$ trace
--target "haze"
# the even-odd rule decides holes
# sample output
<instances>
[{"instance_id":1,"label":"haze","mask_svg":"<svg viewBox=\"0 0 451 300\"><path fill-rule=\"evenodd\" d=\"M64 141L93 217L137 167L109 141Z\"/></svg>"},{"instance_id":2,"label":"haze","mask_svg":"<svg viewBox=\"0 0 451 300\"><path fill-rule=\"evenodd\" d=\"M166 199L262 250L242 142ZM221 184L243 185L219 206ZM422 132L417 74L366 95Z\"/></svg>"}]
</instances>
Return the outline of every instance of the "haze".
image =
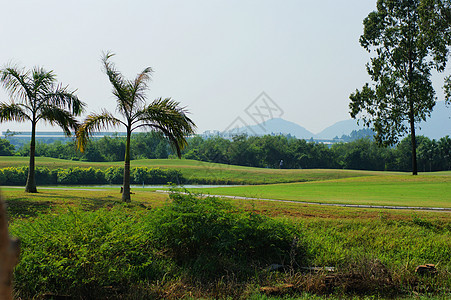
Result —
<instances>
[{"instance_id":1,"label":"haze","mask_svg":"<svg viewBox=\"0 0 451 300\"><path fill-rule=\"evenodd\" d=\"M38 65L55 71L59 81L78 91L79 98L88 104L87 113L105 108L114 112L115 103L108 80L101 68L100 58L103 51L111 50L117 54L113 59L118 69L130 78L149 65L154 69L148 101L161 97L172 97L188 108L200 132L207 130L225 130L238 116L251 125L255 122L244 111L263 91L283 110L282 118L299 124L315 133L340 120L349 119L348 108L349 94L369 80L365 67L370 55L357 43L363 27L361 22L375 7L376 0L320 1L140 1L121 1L103 0L97 1L17 0L2 1L0 15L1 24L0 31L1 42L0 65L11 62L27 68ZM1 129L30 131L29 124L3 123ZM443 100L441 75L435 85L439 100ZM8 101L3 87L0 92L0 101ZM37 130L52 130L41 123Z\"/></svg>"}]
</instances>

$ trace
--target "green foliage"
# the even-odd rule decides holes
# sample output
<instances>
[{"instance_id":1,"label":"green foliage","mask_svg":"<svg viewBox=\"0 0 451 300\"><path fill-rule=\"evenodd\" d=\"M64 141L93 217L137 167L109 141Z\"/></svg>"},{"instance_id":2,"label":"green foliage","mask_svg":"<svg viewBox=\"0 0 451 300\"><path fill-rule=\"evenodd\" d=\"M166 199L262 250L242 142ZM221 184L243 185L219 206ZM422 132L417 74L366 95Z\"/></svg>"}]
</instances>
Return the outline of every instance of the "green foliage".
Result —
<instances>
[{"instance_id":1,"label":"green foliage","mask_svg":"<svg viewBox=\"0 0 451 300\"><path fill-rule=\"evenodd\" d=\"M253 275L255 270L273 263L296 264L302 260L304 251L296 237L293 225L251 213L245 213L234 208L227 202L214 198L198 199L192 195L172 194L172 202L160 209L149 211L136 208L132 211L123 205L109 209L100 209L94 212L86 212L75 209L40 216L36 218L17 220L10 227L11 233L21 239L22 251L20 262L15 271L15 287L21 298L29 298L44 293L67 294L85 298L105 297L106 286L113 286L116 291L126 292L139 282L148 283L175 276L181 272L202 280L211 281L230 272L244 279Z\"/></svg>"},{"instance_id":2,"label":"green foliage","mask_svg":"<svg viewBox=\"0 0 451 300\"><path fill-rule=\"evenodd\" d=\"M175 169L148 168L146 167L137 167L132 169L131 176L131 182L138 184L142 183L147 184L166 184L170 182L177 183L183 183L184 179L180 171Z\"/></svg>"},{"instance_id":3,"label":"green foliage","mask_svg":"<svg viewBox=\"0 0 451 300\"><path fill-rule=\"evenodd\" d=\"M21 260L15 271L15 286L18 299L38 299L44 294L66 295L82 299L129 299L190 298L200 299L251 298L249 293L297 297L305 291L322 295L329 294L340 299L354 296L358 299L394 298L413 294L434 299L448 299L450 294L450 223L445 212L420 212L414 213L383 210L379 212L368 210L310 206L306 207L280 203L271 207L266 203L256 203L253 207L256 211L269 210L270 214L285 211L286 216L304 215L309 217L281 221L258 215L253 212L244 212L227 202L213 198L198 199L190 195L173 194L170 201L161 208L149 210L135 204L125 205L119 202L110 202L103 208L90 212L74 209L65 210L45 209L46 215L32 214L23 219L16 217L9 228L22 242ZM416 265L434 262L438 268L436 276L420 276L414 272ZM337 271L329 273L306 273L295 268L299 263L303 266L333 266ZM275 272L268 272L268 265L281 263L285 268ZM63 200L72 199L73 195L68 192ZM44 202L42 196L36 195L34 200Z\"/></svg>"},{"instance_id":4,"label":"green foliage","mask_svg":"<svg viewBox=\"0 0 451 300\"><path fill-rule=\"evenodd\" d=\"M321 168L335 169L337 168L367 170L409 171L411 162L411 143L410 136L405 137L395 148L380 147L371 137L360 138L344 143L335 143L330 146L281 136L267 136L257 137L237 136L230 141L217 137L206 139L196 137L189 140L189 146L183 157L189 159L195 159L208 162L232 164L245 166L279 168L280 159L284 161L283 168L291 169L304 168L302 169ZM435 171L451 169L451 139L447 136L437 141L422 136L418 136L416 143L419 148L419 161L420 171ZM350 138L354 138L359 134L355 131ZM368 130L360 134L365 134Z\"/></svg>"},{"instance_id":5,"label":"green foliage","mask_svg":"<svg viewBox=\"0 0 451 300\"><path fill-rule=\"evenodd\" d=\"M25 184L26 179L28 170L28 167L21 167L17 168L11 167L10 168L6 168L0 169L0 184L5 185L21 185Z\"/></svg>"},{"instance_id":6,"label":"green foliage","mask_svg":"<svg viewBox=\"0 0 451 300\"><path fill-rule=\"evenodd\" d=\"M3 86L10 95L12 99L16 99L17 102L11 100L10 104L4 103L0 103L0 122L8 121L31 122L30 161L25 192L36 193L35 158L36 128L39 121L45 121L58 126L63 129L65 135L70 136L72 131L78 129L78 122L75 117L79 115L83 112L85 104L79 100L74 91L69 91L67 86L63 86L57 83L56 76L52 71L47 71L41 67L35 67L27 71L11 64L0 70L0 81Z\"/></svg>"},{"instance_id":7,"label":"green foliage","mask_svg":"<svg viewBox=\"0 0 451 300\"><path fill-rule=\"evenodd\" d=\"M115 161L123 161L125 154L125 137L114 133L112 136L104 136L100 138L92 138L88 143L83 153L77 151L75 142L71 140L64 142L60 140L47 140L40 138L36 145L36 156L41 156L65 159L88 161L92 162ZM152 159L159 158L163 159L168 157L172 152L167 140L162 135L155 132L149 132L145 133L137 133L132 135L130 147L131 155L131 159ZM18 145L16 153L21 156L29 156L30 150L30 143L19 145L18 144L22 139L8 138ZM6 139L0 140L0 156L1 154L1 142ZM12 155L14 155L14 147L12 147Z\"/></svg>"},{"instance_id":8,"label":"green foliage","mask_svg":"<svg viewBox=\"0 0 451 300\"><path fill-rule=\"evenodd\" d=\"M370 170L410 171L411 163L411 143L409 135L395 147L391 148L380 147L371 137L359 138L360 135L371 134L371 130L367 129L352 133L349 137L341 136L345 142L335 143L329 146L281 136L250 137L244 136L235 136L231 142L219 137L208 139L198 137L188 138L189 145L183 155L187 159L195 159L200 161L266 168L279 168L280 158L284 161L283 168L288 169L336 168ZM123 149L119 151L119 147L124 147L124 137L118 136L114 136L90 140L84 153L76 152L74 141L64 144L59 141L49 144L39 142L36 146L36 156L40 156L95 162L123 160ZM418 156L418 169L423 172L445 170L451 170L451 140L449 136L434 140L421 136L417 136ZM133 159L144 158L167 158L170 151L166 141L155 132L133 134L131 141L131 154ZM204 178L197 178L196 183L208 183L225 184L230 183L243 184L243 182ZM122 183L123 170L117 174L112 174L106 182L118 184ZM29 143L16 151L16 155L29 156ZM183 183L173 178L172 182ZM143 181L136 180L137 184Z\"/></svg>"},{"instance_id":9,"label":"green foliage","mask_svg":"<svg viewBox=\"0 0 451 300\"><path fill-rule=\"evenodd\" d=\"M170 197L172 202L159 210L155 215L154 223L156 244L161 246L178 264L188 268L197 278L221 276L230 271L237 275L248 274L253 271L249 266L267 266L273 263L281 263L300 262L303 258L303 250L296 237L294 227L273 219L252 213L247 213L239 211L228 202L213 197L199 198L192 194L171 193Z\"/></svg>"},{"instance_id":10,"label":"green foliage","mask_svg":"<svg viewBox=\"0 0 451 300\"><path fill-rule=\"evenodd\" d=\"M12 145L10 143L7 139L0 138L0 156L10 156L14 155L14 153L15 147Z\"/></svg>"},{"instance_id":11,"label":"green foliage","mask_svg":"<svg viewBox=\"0 0 451 300\"><path fill-rule=\"evenodd\" d=\"M100 184L106 182L105 175L104 171L90 167L91 168L86 168L74 167L76 168L64 169L58 170L57 175L57 183L62 184Z\"/></svg>"},{"instance_id":12,"label":"green foliage","mask_svg":"<svg viewBox=\"0 0 451 300\"><path fill-rule=\"evenodd\" d=\"M351 143L338 143L333 145L332 148L338 158L340 165L345 169L377 170L382 171L387 170L387 164L390 159L390 149L378 147L376 143L368 138L363 139L359 139Z\"/></svg>"},{"instance_id":13,"label":"green foliage","mask_svg":"<svg viewBox=\"0 0 451 300\"><path fill-rule=\"evenodd\" d=\"M350 113L352 117L362 119L365 125L373 127L376 133L375 139L379 144L387 146L397 144L402 136L410 134L412 138L411 150L412 164L411 168L413 175L417 174L415 131L415 124L426 120L430 115L435 105L435 93L431 80L431 70L435 69L440 72L445 71L451 43L450 21L449 20L450 2L438 0L423 0L401 1L377 0L377 9L369 14L364 20L364 32L360 39L360 44L364 49L373 54L367 66L367 70L372 80L372 85L366 83L361 90L357 90L350 95Z\"/></svg>"},{"instance_id":14,"label":"green foliage","mask_svg":"<svg viewBox=\"0 0 451 300\"><path fill-rule=\"evenodd\" d=\"M104 128L121 126L125 126L126 136L125 143L121 150L124 149L124 169L122 198L124 202L131 202L130 192L131 172L130 168L131 152L131 138L132 132L139 128L151 130L160 133L166 137L180 159L181 151L187 144L186 137L194 133L196 127L194 123L187 115L186 109L177 102L170 98L163 99L161 98L155 100L150 104L146 104L146 92L152 71L151 67L148 67L138 74L134 80L128 80L116 69L115 64L110 60L114 53L108 52L103 55L102 61L105 73L113 87L113 94L117 101L117 111L121 116L119 119L105 109L101 114L91 113L78 128L76 133L77 139L77 146L83 153L90 137L95 132ZM118 150L111 152L114 154L118 154Z\"/></svg>"},{"instance_id":15,"label":"green foliage","mask_svg":"<svg viewBox=\"0 0 451 300\"><path fill-rule=\"evenodd\" d=\"M66 169L57 169L51 170L47 168L36 168L37 183L50 185L59 184L73 185L86 184L118 184L122 183L123 177L123 167L111 167L105 170L92 168L73 167ZM168 169L140 167L132 169L131 182L138 184L167 184L171 182L184 182L185 180L180 171L175 169ZM28 167L10 167L0 169L0 185L22 185L26 182Z\"/></svg>"},{"instance_id":16,"label":"green foliage","mask_svg":"<svg viewBox=\"0 0 451 300\"><path fill-rule=\"evenodd\" d=\"M15 287L21 297L31 298L35 295L47 292L58 294L70 294L89 298L106 294L105 286L112 286L116 288L126 290L129 285L140 281L161 278L171 263L165 263L163 258L156 259L156 255L151 245L151 230L145 216L125 212L123 208L114 208L110 211L102 209L94 212L84 212L77 210L42 216L33 220L20 220L14 223L10 228L13 235L20 237L22 249L21 260L15 271Z\"/></svg>"},{"instance_id":17,"label":"green foliage","mask_svg":"<svg viewBox=\"0 0 451 300\"><path fill-rule=\"evenodd\" d=\"M122 167L109 167L109 168L105 170L105 177L106 181L110 184L120 184L123 182L123 178L124 168Z\"/></svg>"}]
</instances>

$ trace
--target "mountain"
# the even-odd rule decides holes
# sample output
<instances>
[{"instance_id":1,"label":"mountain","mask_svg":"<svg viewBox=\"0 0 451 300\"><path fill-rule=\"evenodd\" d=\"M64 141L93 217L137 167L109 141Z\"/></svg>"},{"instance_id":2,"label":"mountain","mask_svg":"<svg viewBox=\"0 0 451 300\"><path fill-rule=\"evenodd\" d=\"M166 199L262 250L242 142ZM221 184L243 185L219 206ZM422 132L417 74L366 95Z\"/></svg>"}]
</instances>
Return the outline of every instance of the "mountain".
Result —
<instances>
[{"instance_id":1,"label":"mountain","mask_svg":"<svg viewBox=\"0 0 451 300\"><path fill-rule=\"evenodd\" d=\"M365 128L362 125L358 126L357 124L357 120L353 119L348 119L350 120L346 120L340 121L330 126L323 130L319 133L315 135L315 138L320 139L332 139L335 137L340 137L343 135L349 135L353 130L357 130Z\"/></svg>"},{"instance_id":2,"label":"mountain","mask_svg":"<svg viewBox=\"0 0 451 300\"><path fill-rule=\"evenodd\" d=\"M427 118L426 122L422 122L416 125L416 135L424 135L431 139L439 139L447 135L451 136L451 108L446 106L444 101L437 101L430 118ZM315 138L322 139L331 139L337 136L340 137L344 134L349 135L353 130L357 130L365 128L363 125L358 126L357 121L353 119L340 121L328 127L316 135Z\"/></svg>"},{"instance_id":3,"label":"mountain","mask_svg":"<svg viewBox=\"0 0 451 300\"><path fill-rule=\"evenodd\" d=\"M280 134L287 135L289 134L300 139L309 139L313 137L315 139L331 139L344 135L348 135L354 130L359 130L365 128L363 125L357 125L357 121L353 119L345 120L337 122L317 134L314 134L298 124L279 118L273 118L257 125L236 127L225 133L230 136L238 134L246 134L250 136L255 135ZM445 101L438 101L435 106L430 118L416 126L417 130L415 134L427 136L431 139L439 139L447 135L451 136L451 107L446 107Z\"/></svg>"},{"instance_id":4,"label":"mountain","mask_svg":"<svg viewBox=\"0 0 451 300\"><path fill-rule=\"evenodd\" d=\"M250 136L255 135L263 135L280 134L287 135L289 134L297 138L302 139L309 139L315 136L314 134L303 127L295 123L279 118L274 118L256 125L239 127L228 131L229 135L240 134L246 134Z\"/></svg>"}]
</instances>

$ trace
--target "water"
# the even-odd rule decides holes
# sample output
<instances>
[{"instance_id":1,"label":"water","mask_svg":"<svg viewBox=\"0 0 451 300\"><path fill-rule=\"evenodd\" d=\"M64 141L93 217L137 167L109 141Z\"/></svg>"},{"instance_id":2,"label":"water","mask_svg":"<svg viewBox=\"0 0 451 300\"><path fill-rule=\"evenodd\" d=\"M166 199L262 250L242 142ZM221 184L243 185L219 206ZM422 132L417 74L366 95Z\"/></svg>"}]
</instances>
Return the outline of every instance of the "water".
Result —
<instances>
[{"instance_id":1,"label":"water","mask_svg":"<svg viewBox=\"0 0 451 300\"><path fill-rule=\"evenodd\" d=\"M145 188L154 189L168 189L172 187L179 188L184 188L188 189L193 188L209 188L222 187L226 187L237 186L235 185L184 185L180 186L158 185L140 185L132 184L134 185L130 185L131 189L141 189ZM58 185L58 187L65 188L116 188L120 189L123 185L66 185Z\"/></svg>"}]
</instances>

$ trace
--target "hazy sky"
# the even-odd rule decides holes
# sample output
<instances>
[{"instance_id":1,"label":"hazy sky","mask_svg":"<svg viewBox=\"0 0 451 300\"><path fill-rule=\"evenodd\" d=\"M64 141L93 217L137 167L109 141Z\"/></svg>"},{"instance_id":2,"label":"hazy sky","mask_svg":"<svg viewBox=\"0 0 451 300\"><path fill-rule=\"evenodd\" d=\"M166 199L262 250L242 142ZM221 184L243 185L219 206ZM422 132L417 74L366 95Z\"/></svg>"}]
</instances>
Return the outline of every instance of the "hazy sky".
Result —
<instances>
[{"instance_id":1,"label":"hazy sky","mask_svg":"<svg viewBox=\"0 0 451 300\"><path fill-rule=\"evenodd\" d=\"M209 129L224 130L238 118L251 126L256 122L245 112L248 107L261 108L261 100L253 101L264 91L278 108L277 116L299 124L316 133L338 121L350 118L348 112L349 94L369 80L365 67L370 55L357 43L363 29L362 21L375 7L376 0L322 0L318 1L254 0L195 1L101 0L18 0L12 1L0 0L0 66L12 62L27 68L38 65L55 72L60 82L78 90L78 97L88 105L87 111L99 112L104 108L115 112L115 103L107 77L102 71L100 59L102 51L111 50L117 54L113 59L118 69L130 79L149 65L155 70L147 101L160 97L172 97L188 108L200 132ZM0 130L30 130L30 124L2 123ZM437 95L442 101L441 80L437 80ZM0 101L9 100L2 87L0 94ZM41 124L37 130L50 130Z\"/></svg>"}]
</instances>

